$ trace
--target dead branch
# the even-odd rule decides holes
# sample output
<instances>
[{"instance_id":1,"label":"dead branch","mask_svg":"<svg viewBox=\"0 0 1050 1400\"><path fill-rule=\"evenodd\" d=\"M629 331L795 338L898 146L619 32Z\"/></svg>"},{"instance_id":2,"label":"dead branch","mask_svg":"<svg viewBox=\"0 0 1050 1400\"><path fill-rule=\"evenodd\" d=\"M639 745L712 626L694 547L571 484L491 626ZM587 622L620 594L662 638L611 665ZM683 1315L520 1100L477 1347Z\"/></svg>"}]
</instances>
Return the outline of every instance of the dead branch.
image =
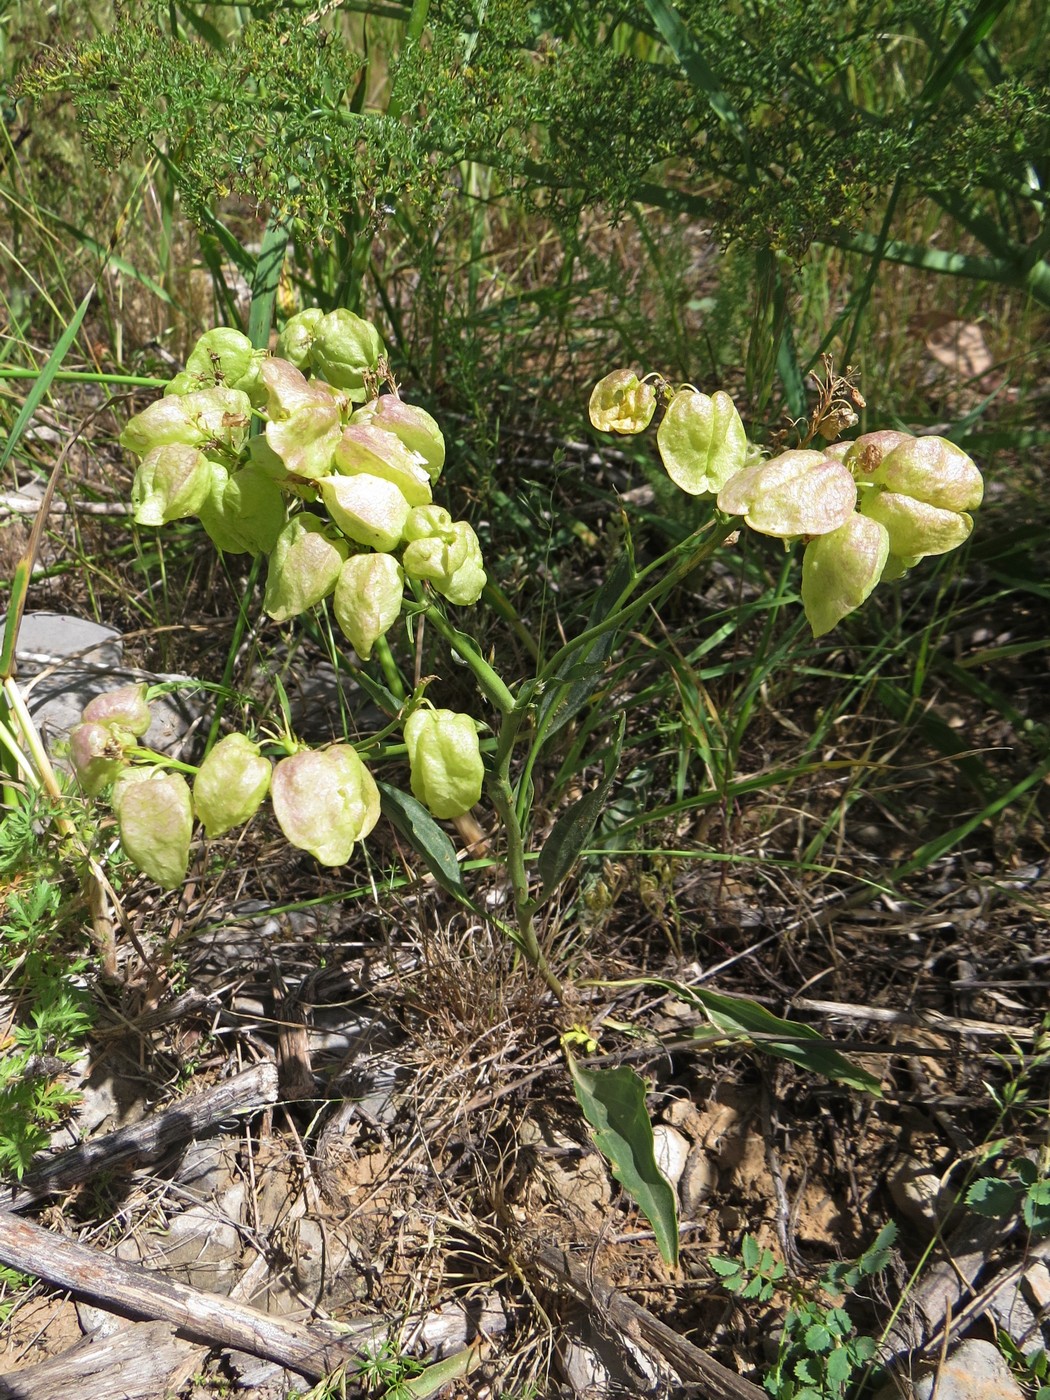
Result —
<instances>
[{"instance_id":1,"label":"dead branch","mask_svg":"<svg viewBox=\"0 0 1050 1400\"><path fill-rule=\"evenodd\" d=\"M273 1063L261 1063L196 1095L186 1098L136 1124L112 1132L74 1148L28 1172L20 1187L4 1189L10 1198L1 1202L6 1210L18 1211L46 1196L88 1180L99 1171L129 1160L153 1162L180 1143L195 1139L234 1114L261 1108L278 1101L278 1073Z\"/></svg>"}]
</instances>

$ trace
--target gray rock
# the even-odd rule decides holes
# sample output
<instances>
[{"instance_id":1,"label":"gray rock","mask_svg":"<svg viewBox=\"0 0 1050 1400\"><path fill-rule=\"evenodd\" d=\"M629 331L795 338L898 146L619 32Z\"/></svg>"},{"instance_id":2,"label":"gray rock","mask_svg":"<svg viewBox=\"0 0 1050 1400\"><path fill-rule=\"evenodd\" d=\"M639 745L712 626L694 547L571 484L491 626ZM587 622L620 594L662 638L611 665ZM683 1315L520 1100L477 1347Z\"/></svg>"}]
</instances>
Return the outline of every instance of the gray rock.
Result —
<instances>
[{"instance_id":1,"label":"gray rock","mask_svg":"<svg viewBox=\"0 0 1050 1400\"><path fill-rule=\"evenodd\" d=\"M992 1343L977 1339L968 1339L950 1354L938 1370L917 1380L914 1386L915 1400L931 1400L936 1385L936 1400L1024 1400L1024 1392L1014 1377L1006 1360Z\"/></svg>"},{"instance_id":2,"label":"gray rock","mask_svg":"<svg viewBox=\"0 0 1050 1400\"><path fill-rule=\"evenodd\" d=\"M23 616L16 650L17 678L28 685L27 706L50 749L66 737L71 727L79 721L84 707L97 695L120 686L141 681L186 679L131 670L123 665L123 641L119 631L72 615L33 610ZM151 703L153 722L143 741L146 745L173 757L180 757L177 747L202 711L194 698L176 694L163 696Z\"/></svg>"}]
</instances>

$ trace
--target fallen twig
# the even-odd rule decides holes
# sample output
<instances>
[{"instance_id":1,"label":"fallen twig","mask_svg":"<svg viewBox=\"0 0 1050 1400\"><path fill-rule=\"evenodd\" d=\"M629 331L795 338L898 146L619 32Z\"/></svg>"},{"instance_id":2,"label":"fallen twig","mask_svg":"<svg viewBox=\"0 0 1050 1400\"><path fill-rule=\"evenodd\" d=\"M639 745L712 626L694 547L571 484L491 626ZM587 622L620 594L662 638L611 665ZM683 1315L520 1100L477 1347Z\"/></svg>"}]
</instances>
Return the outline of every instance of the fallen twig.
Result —
<instances>
[{"instance_id":1,"label":"fallen twig","mask_svg":"<svg viewBox=\"0 0 1050 1400\"><path fill-rule=\"evenodd\" d=\"M37 1277L109 1309L137 1317L168 1322L208 1344L230 1346L279 1363L315 1381L344 1364L357 1368L367 1354L373 1354L389 1336L389 1328L379 1320L363 1319L351 1324L315 1323L307 1327L216 1295L207 1294L81 1245L22 1220L7 1211L0 1211L0 1263Z\"/></svg>"},{"instance_id":2,"label":"fallen twig","mask_svg":"<svg viewBox=\"0 0 1050 1400\"><path fill-rule=\"evenodd\" d=\"M764 1391L727 1368L657 1318L652 1313L576 1262L566 1252L539 1245L528 1254L529 1262L555 1290L566 1291L593 1312L602 1316L624 1336L675 1372L683 1386L698 1388L708 1400L769 1400Z\"/></svg>"},{"instance_id":3,"label":"fallen twig","mask_svg":"<svg viewBox=\"0 0 1050 1400\"><path fill-rule=\"evenodd\" d=\"M101 1169L109 1169L126 1160L154 1161L178 1144L196 1138L235 1113L261 1108L278 1101L278 1077L276 1065L264 1062L153 1114L143 1121L83 1143L27 1173L20 1186L10 1188L9 1198L1 1203L9 1211L19 1211L46 1196L88 1180Z\"/></svg>"}]
</instances>

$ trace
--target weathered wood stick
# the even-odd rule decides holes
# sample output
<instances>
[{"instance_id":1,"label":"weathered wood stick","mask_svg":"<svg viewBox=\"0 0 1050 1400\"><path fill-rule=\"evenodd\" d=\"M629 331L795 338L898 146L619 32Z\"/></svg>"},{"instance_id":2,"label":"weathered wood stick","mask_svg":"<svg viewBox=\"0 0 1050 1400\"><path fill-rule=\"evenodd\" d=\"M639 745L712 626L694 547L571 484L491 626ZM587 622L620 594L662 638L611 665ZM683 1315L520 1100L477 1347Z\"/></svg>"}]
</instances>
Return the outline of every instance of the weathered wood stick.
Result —
<instances>
[{"instance_id":1,"label":"weathered wood stick","mask_svg":"<svg viewBox=\"0 0 1050 1400\"><path fill-rule=\"evenodd\" d=\"M390 1329L379 1320L360 1320L346 1327L317 1322L307 1327L218 1296L202 1292L74 1242L22 1220L6 1211L0 1211L0 1263L40 1278L113 1311L123 1311L135 1317L168 1322L211 1344L228 1345L279 1363L317 1381L344 1363L359 1365L366 1350L373 1352L387 1337Z\"/></svg>"},{"instance_id":2,"label":"weathered wood stick","mask_svg":"<svg viewBox=\"0 0 1050 1400\"><path fill-rule=\"evenodd\" d=\"M131 1159L154 1161L182 1142L194 1139L235 1113L265 1107L278 1101L278 1071L274 1063L261 1063L206 1090L182 1100L140 1122L82 1143L28 1173L18 1187L5 1188L0 1195L0 1207L15 1212L46 1196L90 1179L95 1173Z\"/></svg>"},{"instance_id":3,"label":"weathered wood stick","mask_svg":"<svg viewBox=\"0 0 1050 1400\"><path fill-rule=\"evenodd\" d=\"M589 1272L562 1251L542 1246L529 1253L529 1261L555 1289L566 1291L608 1321L635 1344L673 1368L683 1384L700 1389L711 1400L768 1400L766 1392L724 1366L657 1318L648 1310Z\"/></svg>"},{"instance_id":4,"label":"weathered wood stick","mask_svg":"<svg viewBox=\"0 0 1050 1400\"><path fill-rule=\"evenodd\" d=\"M177 1340L171 1326L154 1322L124 1327L108 1337L100 1339L86 1338L72 1346L60 1356L0 1377L0 1400L52 1400L64 1394L91 1396L95 1400L119 1395L122 1400L151 1400L168 1393L169 1376L188 1351L200 1359L208 1354L205 1350Z\"/></svg>"}]
</instances>

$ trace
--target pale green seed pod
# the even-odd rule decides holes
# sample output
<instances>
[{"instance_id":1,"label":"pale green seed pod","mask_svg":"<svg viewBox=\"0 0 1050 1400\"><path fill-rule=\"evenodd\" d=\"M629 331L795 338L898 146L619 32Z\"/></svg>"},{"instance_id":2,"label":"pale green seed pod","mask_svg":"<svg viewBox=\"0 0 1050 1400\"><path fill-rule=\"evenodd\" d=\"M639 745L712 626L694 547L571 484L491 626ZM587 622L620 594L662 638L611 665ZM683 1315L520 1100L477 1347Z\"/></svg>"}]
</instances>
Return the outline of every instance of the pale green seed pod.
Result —
<instances>
[{"instance_id":1,"label":"pale green seed pod","mask_svg":"<svg viewBox=\"0 0 1050 1400\"><path fill-rule=\"evenodd\" d=\"M135 522L141 525L159 526L172 521L197 515L208 496L212 486L212 475L210 462L198 448L183 444L169 444L152 449L143 458L135 472L131 494Z\"/></svg>"},{"instance_id":2,"label":"pale green seed pod","mask_svg":"<svg viewBox=\"0 0 1050 1400\"><path fill-rule=\"evenodd\" d=\"M277 622L284 622L302 613L326 597L334 587L349 550L345 541L332 536L320 520L311 514L301 513L292 517L279 534L270 557L264 600L265 612Z\"/></svg>"},{"instance_id":3,"label":"pale green seed pod","mask_svg":"<svg viewBox=\"0 0 1050 1400\"><path fill-rule=\"evenodd\" d=\"M176 888L183 880L188 869L193 820L192 802L189 786L180 774L138 768L126 770L114 784L112 802L124 851L135 867L166 889Z\"/></svg>"},{"instance_id":4,"label":"pale green seed pod","mask_svg":"<svg viewBox=\"0 0 1050 1400\"><path fill-rule=\"evenodd\" d=\"M243 734L233 733L219 741L204 760L194 780L192 796L195 813L209 838L218 837L250 820L261 804L269 789L271 777L271 764L261 753L258 746Z\"/></svg>"},{"instance_id":5,"label":"pale green seed pod","mask_svg":"<svg viewBox=\"0 0 1050 1400\"><path fill-rule=\"evenodd\" d=\"M422 533L422 511L413 511L406 522L404 537L408 540L403 553L403 567L411 577L428 580L436 584L447 584L455 573L471 558L480 559L480 547L475 533L466 521L453 522L448 512L439 507L430 507L429 511L441 517L432 533Z\"/></svg>"},{"instance_id":6,"label":"pale green seed pod","mask_svg":"<svg viewBox=\"0 0 1050 1400\"><path fill-rule=\"evenodd\" d=\"M634 371L621 369L604 376L595 386L590 396L588 410L591 424L599 431L630 435L645 431L652 419L658 401L652 383L640 381Z\"/></svg>"},{"instance_id":7,"label":"pale green seed pod","mask_svg":"<svg viewBox=\"0 0 1050 1400\"><path fill-rule=\"evenodd\" d=\"M404 724L404 735L409 757L412 793L438 819L449 819L463 815L480 800L484 778L484 769L476 723L470 716L449 710L420 708L411 714Z\"/></svg>"},{"instance_id":8,"label":"pale green seed pod","mask_svg":"<svg viewBox=\"0 0 1050 1400\"><path fill-rule=\"evenodd\" d=\"M223 507L224 493L230 479L230 472L221 463L210 461L210 489L198 512L201 523L216 548L226 553L238 554L251 552L248 544L233 520L228 517Z\"/></svg>"},{"instance_id":9,"label":"pale green seed pod","mask_svg":"<svg viewBox=\"0 0 1050 1400\"><path fill-rule=\"evenodd\" d=\"M279 359L268 359L260 366L260 380L267 390L265 439L269 450L283 462L286 474L312 480L328 474L332 469L333 455L342 431L338 400L324 387L310 382L289 362Z\"/></svg>"},{"instance_id":10,"label":"pale green seed pod","mask_svg":"<svg viewBox=\"0 0 1050 1400\"><path fill-rule=\"evenodd\" d=\"M657 430L657 443L662 462L670 478L680 489L692 495L716 492L745 467L748 451L746 432L731 396L720 390L709 396L692 389L681 389L672 400Z\"/></svg>"},{"instance_id":11,"label":"pale green seed pod","mask_svg":"<svg viewBox=\"0 0 1050 1400\"><path fill-rule=\"evenodd\" d=\"M337 623L362 660L370 659L374 643L388 631L400 614L403 601L403 573L396 559L388 553L351 555L343 565L335 589L332 606Z\"/></svg>"},{"instance_id":12,"label":"pale green seed pod","mask_svg":"<svg viewBox=\"0 0 1050 1400\"><path fill-rule=\"evenodd\" d=\"M904 495L941 509L968 513L981 505L984 485L981 473L970 457L953 443L941 437L930 436L909 439L889 452L870 476L871 483L891 493Z\"/></svg>"},{"instance_id":13,"label":"pale green seed pod","mask_svg":"<svg viewBox=\"0 0 1050 1400\"><path fill-rule=\"evenodd\" d=\"M907 495L880 490L873 490L862 495L859 509L866 517L878 521L888 531L890 553L902 560L902 571L927 556L948 553L963 544L973 530L973 518L967 513L943 509Z\"/></svg>"},{"instance_id":14,"label":"pale green seed pod","mask_svg":"<svg viewBox=\"0 0 1050 1400\"><path fill-rule=\"evenodd\" d=\"M218 444L237 454L245 442L250 422L251 402L245 393L222 386L217 386L194 392L160 398L129 420L120 436L120 446L142 457L156 448L176 444L206 449Z\"/></svg>"},{"instance_id":15,"label":"pale green seed pod","mask_svg":"<svg viewBox=\"0 0 1050 1400\"><path fill-rule=\"evenodd\" d=\"M134 736L114 726L90 720L79 723L71 729L69 739L69 756L82 791L89 797L96 797L105 787L114 782L126 766L125 747L134 742Z\"/></svg>"},{"instance_id":16,"label":"pale green seed pod","mask_svg":"<svg viewBox=\"0 0 1050 1400\"><path fill-rule=\"evenodd\" d=\"M311 362L315 373L332 385L344 391L353 403L362 403L368 398L364 377L366 372L375 370L385 349L376 327L348 310L339 309L322 316L311 349Z\"/></svg>"},{"instance_id":17,"label":"pale green seed pod","mask_svg":"<svg viewBox=\"0 0 1050 1400\"><path fill-rule=\"evenodd\" d=\"M483 565L481 553L476 535L471 531L473 538L473 545L469 547L466 559L453 573L447 582L435 581L433 585L436 590L451 603L457 606L471 606L479 600L487 582L487 575Z\"/></svg>"},{"instance_id":18,"label":"pale green seed pod","mask_svg":"<svg viewBox=\"0 0 1050 1400\"><path fill-rule=\"evenodd\" d=\"M327 477L317 482L317 488L334 522L346 536L357 544L383 552L389 552L399 545L410 508L402 492L394 483L368 473L359 473L353 476L340 475Z\"/></svg>"},{"instance_id":19,"label":"pale green seed pod","mask_svg":"<svg viewBox=\"0 0 1050 1400\"><path fill-rule=\"evenodd\" d=\"M93 698L83 710L82 720L115 727L134 737L142 737L150 727L151 719L150 709L146 700L147 684L143 682L129 684L103 693Z\"/></svg>"},{"instance_id":20,"label":"pale green seed pod","mask_svg":"<svg viewBox=\"0 0 1050 1400\"><path fill-rule=\"evenodd\" d=\"M832 532L815 537L807 544L803 559L801 594L805 612L815 637L825 635L842 619L865 601L881 578L889 555L889 537L886 529L877 522L854 512L846 522Z\"/></svg>"},{"instance_id":21,"label":"pale green seed pod","mask_svg":"<svg viewBox=\"0 0 1050 1400\"><path fill-rule=\"evenodd\" d=\"M746 523L757 532L781 538L827 534L845 524L853 512L857 499L857 487L850 473L843 464L816 450L796 449L737 473L718 493L718 508L728 514L744 516Z\"/></svg>"},{"instance_id":22,"label":"pale green seed pod","mask_svg":"<svg viewBox=\"0 0 1050 1400\"><path fill-rule=\"evenodd\" d=\"M232 327L217 327L205 333L200 337L187 359L185 372L198 378L202 387L218 384L246 393L254 400L259 393L260 381L260 367L265 357L264 352L256 349L246 335Z\"/></svg>"},{"instance_id":23,"label":"pale green seed pod","mask_svg":"<svg viewBox=\"0 0 1050 1400\"><path fill-rule=\"evenodd\" d=\"M312 347L324 316L323 310L316 308L310 308L289 318L278 338L276 348L276 354L304 373L310 369L312 364Z\"/></svg>"},{"instance_id":24,"label":"pale green seed pod","mask_svg":"<svg viewBox=\"0 0 1050 1400\"><path fill-rule=\"evenodd\" d=\"M351 419L352 424L366 424L393 433L422 464L432 483L437 480L445 463L446 451L443 435L435 419L423 408L403 401L396 392L382 395L365 404L354 413Z\"/></svg>"},{"instance_id":25,"label":"pale green seed pod","mask_svg":"<svg viewBox=\"0 0 1050 1400\"><path fill-rule=\"evenodd\" d=\"M355 845L372 831L380 815L379 792L371 775L355 750L347 745L335 745L320 751L301 751L279 762L274 769L271 788L271 800L277 820L287 840L295 847L308 851L324 866L339 866L349 859Z\"/></svg>"},{"instance_id":26,"label":"pale green seed pod","mask_svg":"<svg viewBox=\"0 0 1050 1400\"><path fill-rule=\"evenodd\" d=\"M231 475L222 494L222 512L231 526L244 540L248 552L270 554L274 548L287 519L287 510L284 496L272 479L254 467L247 466Z\"/></svg>"},{"instance_id":27,"label":"pale green seed pod","mask_svg":"<svg viewBox=\"0 0 1050 1400\"><path fill-rule=\"evenodd\" d=\"M344 429L334 453L333 462L338 472L350 475L365 473L382 478L396 485L411 507L422 507L432 500L430 478L424 466L393 433L365 424L352 424Z\"/></svg>"}]
</instances>

